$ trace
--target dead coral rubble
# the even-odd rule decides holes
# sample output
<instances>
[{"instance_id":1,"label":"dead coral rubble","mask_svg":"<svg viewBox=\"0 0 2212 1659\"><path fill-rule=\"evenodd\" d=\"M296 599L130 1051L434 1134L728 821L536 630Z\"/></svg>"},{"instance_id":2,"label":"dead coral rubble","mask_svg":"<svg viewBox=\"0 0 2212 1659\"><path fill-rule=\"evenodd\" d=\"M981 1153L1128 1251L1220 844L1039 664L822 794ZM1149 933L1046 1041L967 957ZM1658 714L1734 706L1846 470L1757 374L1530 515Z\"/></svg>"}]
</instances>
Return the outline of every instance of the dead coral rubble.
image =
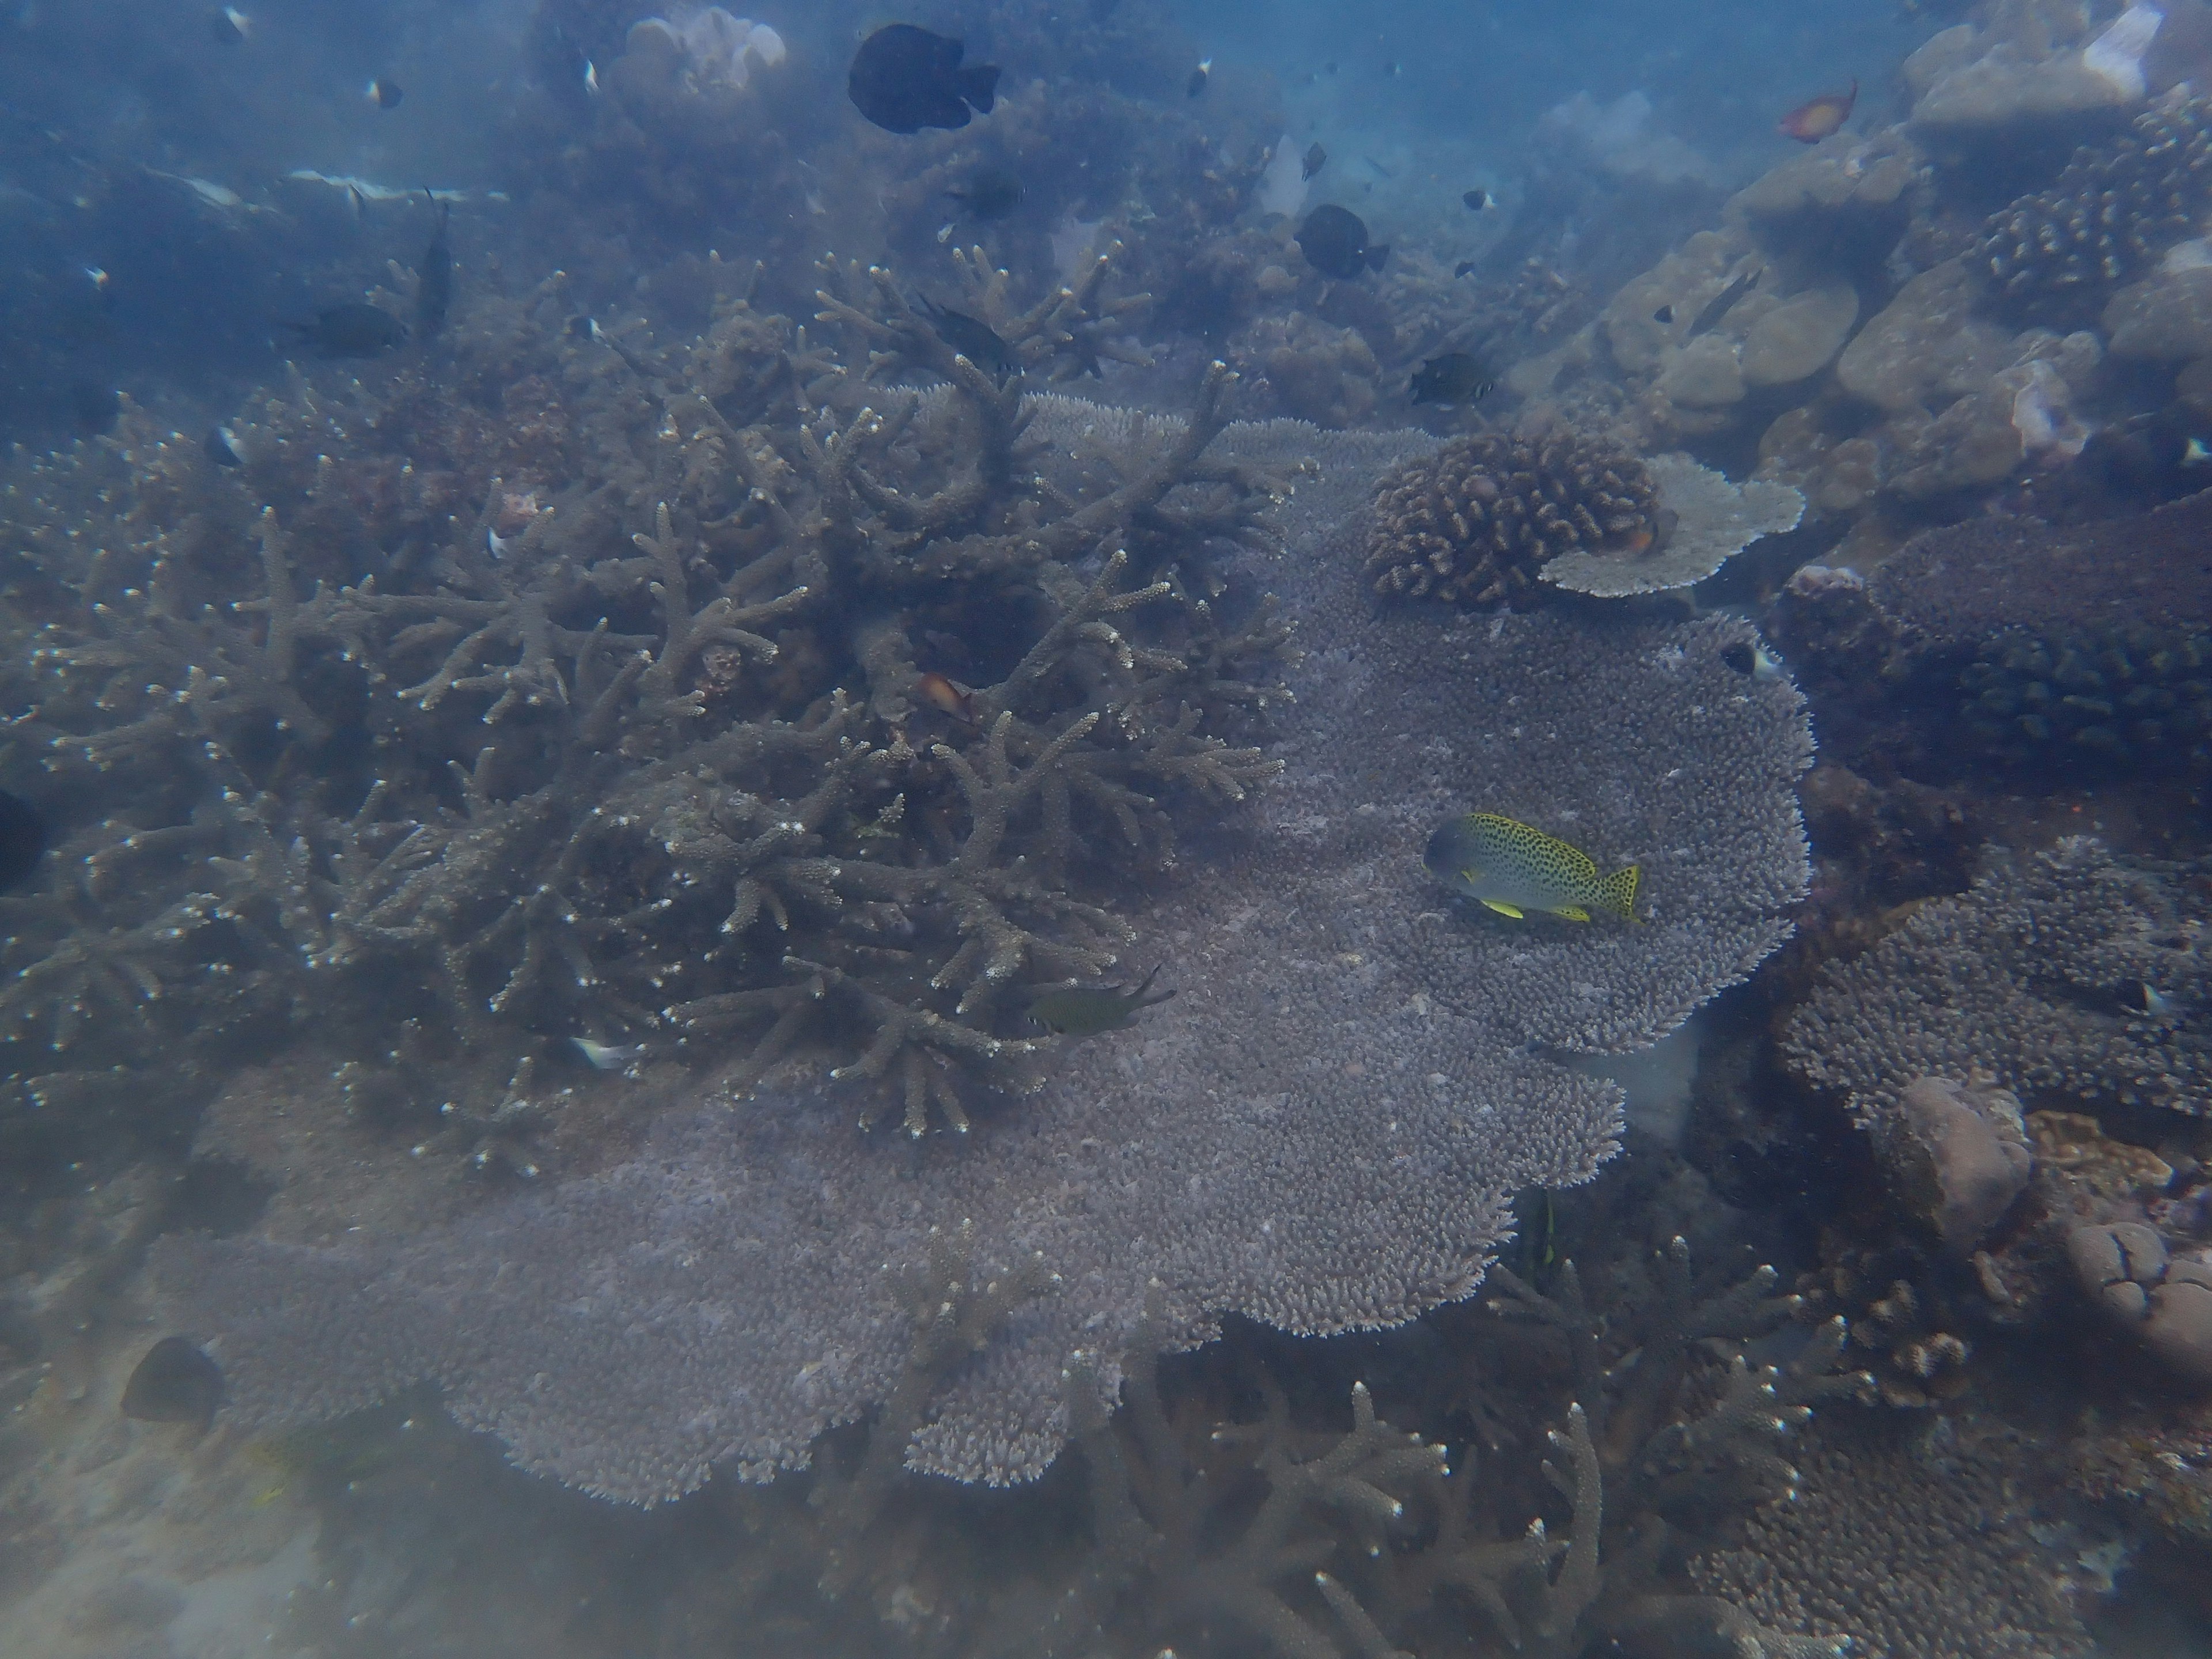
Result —
<instances>
[{"instance_id":1,"label":"dead coral rubble","mask_svg":"<svg viewBox=\"0 0 2212 1659\"><path fill-rule=\"evenodd\" d=\"M1543 566L1565 553L1599 551L1641 540L1647 546L1657 532L1657 491L1638 458L1600 439L1564 429L1533 438L1484 432L1452 440L1428 456L1409 462L1378 486L1365 551L1364 574L1378 593L1391 597L1434 597L1449 604L1488 608L1531 596Z\"/></svg>"}]
</instances>

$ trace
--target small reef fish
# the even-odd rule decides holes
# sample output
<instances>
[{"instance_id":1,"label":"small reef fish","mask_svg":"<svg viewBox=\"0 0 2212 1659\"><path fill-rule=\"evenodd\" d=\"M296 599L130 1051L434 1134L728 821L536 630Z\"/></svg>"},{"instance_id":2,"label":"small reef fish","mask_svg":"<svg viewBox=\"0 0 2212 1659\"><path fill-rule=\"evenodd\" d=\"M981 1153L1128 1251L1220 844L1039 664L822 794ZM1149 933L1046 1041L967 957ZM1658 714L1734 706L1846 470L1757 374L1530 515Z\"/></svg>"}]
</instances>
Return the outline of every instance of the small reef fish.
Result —
<instances>
[{"instance_id":1,"label":"small reef fish","mask_svg":"<svg viewBox=\"0 0 2212 1659\"><path fill-rule=\"evenodd\" d=\"M1717 325L1736 301L1755 288L1763 272L1763 267L1756 267L1732 280L1698 312L1686 331L1686 339L1697 337Z\"/></svg>"},{"instance_id":2,"label":"small reef fish","mask_svg":"<svg viewBox=\"0 0 2212 1659\"><path fill-rule=\"evenodd\" d=\"M208 17L209 34L216 43L224 46L236 46L246 40L252 33L252 21L249 15L234 6L227 5L212 9Z\"/></svg>"},{"instance_id":3,"label":"small reef fish","mask_svg":"<svg viewBox=\"0 0 2212 1659\"><path fill-rule=\"evenodd\" d=\"M964 721L973 722L973 692L940 672L927 672L918 677L915 690L921 700L942 713Z\"/></svg>"},{"instance_id":4,"label":"small reef fish","mask_svg":"<svg viewBox=\"0 0 2212 1659\"><path fill-rule=\"evenodd\" d=\"M2212 464L2212 448L2209 448L2201 439L2191 435L2188 441L2179 465L2185 468Z\"/></svg>"},{"instance_id":5,"label":"small reef fish","mask_svg":"<svg viewBox=\"0 0 2212 1659\"><path fill-rule=\"evenodd\" d=\"M587 95L593 97L599 95L601 88L594 62L587 59L584 64L583 84Z\"/></svg>"},{"instance_id":6,"label":"small reef fish","mask_svg":"<svg viewBox=\"0 0 2212 1659\"><path fill-rule=\"evenodd\" d=\"M127 1382L119 1406L124 1415L138 1420L195 1423L204 1431L223 1401L223 1376L214 1360L184 1337L171 1334L158 1340L142 1358Z\"/></svg>"},{"instance_id":7,"label":"small reef fish","mask_svg":"<svg viewBox=\"0 0 2212 1659\"><path fill-rule=\"evenodd\" d=\"M644 1054L643 1045L607 1045L589 1038L576 1036L570 1040L592 1067L603 1071L620 1071L637 1060Z\"/></svg>"},{"instance_id":8,"label":"small reef fish","mask_svg":"<svg viewBox=\"0 0 2212 1659\"><path fill-rule=\"evenodd\" d=\"M43 814L30 802L10 792L0 790L0 893L13 891L27 881L36 870L48 845L48 829Z\"/></svg>"},{"instance_id":9,"label":"small reef fish","mask_svg":"<svg viewBox=\"0 0 2212 1659\"><path fill-rule=\"evenodd\" d=\"M1412 402L1416 404L1431 402L1456 404L1478 401L1494 387L1497 374L1486 362L1464 351L1451 351L1425 361L1412 377L1409 388Z\"/></svg>"},{"instance_id":10,"label":"small reef fish","mask_svg":"<svg viewBox=\"0 0 2212 1659\"><path fill-rule=\"evenodd\" d=\"M946 189L943 194L963 204L970 216L980 222L1000 219L1012 213L1024 200L1024 188L1019 178L1004 168L985 167L970 176L964 184Z\"/></svg>"},{"instance_id":11,"label":"small reef fish","mask_svg":"<svg viewBox=\"0 0 2212 1659\"><path fill-rule=\"evenodd\" d=\"M1732 670L1759 682L1778 681L1786 677L1786 665L1761 643L1757 641L1742 641L1726 647L1720 653L1722 661Z\"/></svg>"},{"instance_id":12,"label":"small reef fish","mask_svg":"<svg viewBox=\"0 0 2212 1659\"><path fill-rule=\"evenodd\" d=\"M312 345L324 358L372 358L408 339L407 326L389 313L368 302L355 301L323 308L311 322L286 321L282 325L296 331L303 344Z\"/></svg>"},{"instance_id":13,"label":"small reef fish","mask_svg":"<svg viewBox=\"0 0 2212 1659\"><path fill-rule=\"evenodd\" d=\"M1209 83L1212 60L1209 58L1200 61L1192 72L1186 83L1186 96L1194 100L1204 94Z\"/></svg>"},{"instance_id":14,"label":"small reef fish","mask_svg":"<svg viewBox=\"0 0 2212 1659\"><path fill-rule=\"evenodd\" d=\"M398 83L388 79L371 79L364 89L364 100L377 108L388 111L398 106L404 97L404 90Z\"/></svg>"},{"instance_id":15,"label":"small reef fish","mask_svg":"<svg viewBox=\"0 0 2212 1659\"><path fill-rule=\"evenodd\" d=\"M1318 141L1310 145L1301 161L1301 179L1309 181L1319 173L1326 164L1328 155Z\"/></svg>"},{"instance_id":16,"label":"small reef fish","mask_svg":"<svg viewBox=\"0 0 2212 1659\"><path fill-rule=\"evenodd\" d=\"M234 433L228 427L219 424L210 428L203 442L204 452L210 462L217 466L235 468L243 465L243 459L237 448Z\"/></svg>"},{"instance_id":17,"label":"small reef fish","mask_svg":"<svg viewBox=\"0 0 2212 1659\"><path fill-rule=\"evenodd\" d=\"M1054 1034L1084 1038L1125 1027L1139 1010L1163 1003L1177 994L1173 988L1149 996L1148 990L1159 969L1157 964L1131 992L1116 986L1098 989L1071 988L1048 991L1033 999L1027 1010L1031 1018Z\"/></svg>"},{"instance_id":18,"label":"small reef fish","mask_svg":"<svg viewBox=\"0 0 2212 1659\"><path fill-rule=\"evenodd\" d=\"M1472 211L1480 212L1492 209L1497 205L1496 198L1492 192L1483 189L1471 189L1462 193L1462 200L1465 206Z\"/></svg>"},{"instance_id":19,"label":"small reef fish","mask_svg":"<svg viewBox=\"0 0 2212 1659\"><path fill-rule=\"evenodd\" d=\"M2136 981L2124 989L2120 1000L2128 1012L2154 1018L2168 1017L2176 1012L2176 1001L2173 997L2160 991L2146 981Z\"/></svg>"},{"instance_id":20,"label":"small reef fish","mask_svg":"<svg viewBox=\"0 0 2212 1659\"><path fill-rule=\"evenodd\" d=\"M1464 277L1475 271L1479 264L1474 260L1462 261L1455 266L1454 274L1455 278Z\"/></svg>"},{"instance_id":21,"label":"small reef fish","mask_svg":"<svg viewBox=\"0 0 2212 1659\"><path fill-rule=\"evenodd\" d=\"M982 321L968 314L939 306L924 296L918 298L917 307L945 343L1001 383L1019 368L1008 343Z\"/></svg>"},{"instance_id":22,"label":"small reef fish","mask_svg":"<svg viewBox=\"0 0 2212 1659\"><path fill-rule=\"evenodd\" d=\"M1372 169L1376 174L1387 180L1394 180L1396 175L1392 170L1370 155L1366 155L1362 157L1366 166Z\"/></svg>"},{"instance_id":23,"label":"small reef fish","mask_svg":"<svg viewBox=\"0 0 2212 1659\"><path fill-rule=\"evenodd\" d=\"M848 97L865 118L890 132L912 135L927 128L951 130L966 127L971 119L970 110L987 114L993 110L1000 69L994 65L962 65L964 43L909 24L894 23L875 30L856 52L848 76Z\"/></svg>"},{"instance_id":24,"label":"small reef fish","mask_svg":"<svg viewBox=\"0 0 2212 1659\"><path fill-rule=\"evenodd\" d=\"M426 188L424 197L437 208L439 216L434 234L418 264L415 330L417 337L427 339L441 331L446 323L453 291L453 266L447 232L451 204L436 203Z\"/></svg>"},{"instance_id":25,"label":"small reef fish","mask_svg":"<svg viewBox=\"0 0 2212 1659\"><path fill-rule=\"evenodd\" d=\"M111 385L82 379L72 381L69 387L70 405L74 420L82 430L97 435L112 430L121 415L122 401L120 392Z\"/></svg>"},{"instance_id":26,"label":"small reef fish","mask_svg":"<svg viewBox=\"0 0 2212 1659\"><path fill-rule=\"evenodd\" d=\"M1672 325L1675 319L1674 307L1670 303L1660 306L1652 313L1653 320L1663 325Z\"/></svg>"},{"instance_id":27,"label":"small reef fish","mask_svg":"<svg viewBox=\"0 0 2212 1659\"><path fill-rule=\"evenodd\" d=\"M1369 268L1380 272L1388 258L1389 247L1370 246L1368 228L1358 216L1338 205L1326 204L1315 210L1299 227L1295 238L1308 263L1326 276L1348 281Z\"/></svg>"},{"instance_id":28,"label":"small reef fish","mask_svg":"<svg viewBox=\"0 0 2212 1659\"><path fill-rule=\"evenodd\" d=\"M1860 83L1854 76L1847 92L1822 94L1789 112L1778 122L1777 131L1780 134L1803 143L1817 143L1839 130L1851 112Z\"/></svg>"},{"instance_id":29,"label":"small reef fish","mask_svg":"<svg viewBox=\"0 0 2212 1659\"><path fill-rule=\"evenodd\" d=\"M1443 884L1499 914L1517 920L1532 909L1577 922L1589 922L1593 910L1604 910L1632 922L1637 921L1634 906L1641 866L1632 865L1605 876L1587 854L1544 831L1500 815L1476 811L1447 820L1431 836L1425 856L1425 867Z\"/></svg>"}]
</instances>

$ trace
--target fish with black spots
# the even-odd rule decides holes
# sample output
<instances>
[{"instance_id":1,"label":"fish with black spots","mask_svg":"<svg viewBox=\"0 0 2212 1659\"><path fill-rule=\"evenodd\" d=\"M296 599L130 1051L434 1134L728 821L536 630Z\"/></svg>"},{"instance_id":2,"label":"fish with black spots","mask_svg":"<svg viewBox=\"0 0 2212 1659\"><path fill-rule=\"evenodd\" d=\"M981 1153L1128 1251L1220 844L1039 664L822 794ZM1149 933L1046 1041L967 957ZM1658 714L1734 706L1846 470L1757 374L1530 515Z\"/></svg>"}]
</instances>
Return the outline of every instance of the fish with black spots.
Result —
<instances>
[{"instance_id":1,"label":"fish with black spots","mask_svg":"<svg viewBox=\"0 0 2212 1659\"><path fill-rule=\"evenodd\" d=\"M1315 209L1300 227L1295 237L1308 263L1328 276L1349 280L1369 268L1380 272L1388 257L1389 247L1370 246L1366 223L1348 210L1333 204Z\"/></svg>"},{"instance_id":2,"label":"fish with black spots","mask_svg":"<svg viewBox=\"0 0 2212 1659\"><path fill-rule=\"evenodd\" d=\"M1018 177L1005 168L984 167L969 176L963 184L945 189L944 195L961 203L974 219L980 221L999 220L1012 213L1024 199L1025 189Z\"/></svg>"},{"instance_id":3,"label":"fish with black spots","mask_svg":"<svg viewBox=\"0 0 2212 1659\"><path fill-rule=\"evenodd\" d=\"M1302 158L1302 179L1309 181L1322 169L1328 159L1327 153L1320 143L1315 142Z\"/></svg>"},{"instance_id":4,"label":"fish with black spots","mask_svg":"<svg viewBox=\"0 0 2212 1659\"><path fill-rule=\"evenodd\" d=\"M29 801L10 792L0 790L0 893L12 891L24 884L36 870L48 845L48 829L43 814Z\"/></svg>"},{"instance_id":5,"label":"fish with black spots","mask_svg":"<svg viewBox=\"0 0 2212 1659\"><path fill-rule=\"evenodd\" d=\"M428 339L441 331L446 323L453 291L453 266L447 232L451 203L439 203L427 188L424 196L440 213L434 234L418 264L415 330L417 337Z\"/></svg>"},{"instance_id":6,"label":"fish with black spots","mask_svg":"<svg viewBox=\"0 0 2212 1659\"><path fill-rule=\"evenodd\" d=\"M128 1380L119 1404L123 1415L144 1421L192 1423L204 1431L224 1398L223 1374L212 1358L184 1337L173 1335L161 1339L143 1356Z\"/></svg>"},{"instance_id":7,"label":"fish with black spots","mask_svg":"<svg viewBox=\"0 0 2212 1659\"><path fill-rule=\"evenodd\" d=\"M1635 906L1641 867L1632 864L1607 875L1583 850L1530 825L1497 814L1475 812L1449 819L1433 832L1424 860L1430 872L1449 888L1506 917L1522 921L1531 909L1576 922L1589 923L1593 910L1604 910L1632 923L1638 921Z\"/></svg>"},{"instance_id":8,"label":"fish with black spots","mask_svg":"<svg viewBox=\"0 0 2212 1659\"><path fill-rule=\"evenodd\" d=\"M1432 402L1460 405L1478 401L1493 388L1498 375L1490 365L1480 358L1464 351L1450 351L1425 361L1412 377L1409 387L1413 404Z\"/></svg>"},{"instance_id":9,"label":"fish with black spots","mask_svg":"<svg viewBox=\"0 0 2212 1659\"><path fill-rule=\"evenodd\" d=\"M894 133L914 134L928 128L951 130L968 126L973 112L988 114L994 107L1000 69L995 65L963 65L964 43L910 24L892 23L876 29L857 50L848 74L848 97L870 122Z\"/></svg>"},{"instance_id":10,"label":"fish with black spots","mask_svg":"<svg viewBox=\"0 0 2212 1659\"><path fill-rule=\"evenodd\" d=\"M1009 343L981 320L931 301L925 295L917 299L917 308L942 341L1001 383L1020 368Z\"/></svg>"},{"instance_id":11,"label":"fish with black spots","mask_svg":"<svg viewBox=\"0 0 2212 1659\"><path fill-rule=\"evenodd\" d=\"M386 311L364 301L354 301L322 308L310 322L285 321L283 325L297 332L301 343L313 347L320 356L331 359L374 357L408 339L407 326Z\"/></svg>"}]
</instances>

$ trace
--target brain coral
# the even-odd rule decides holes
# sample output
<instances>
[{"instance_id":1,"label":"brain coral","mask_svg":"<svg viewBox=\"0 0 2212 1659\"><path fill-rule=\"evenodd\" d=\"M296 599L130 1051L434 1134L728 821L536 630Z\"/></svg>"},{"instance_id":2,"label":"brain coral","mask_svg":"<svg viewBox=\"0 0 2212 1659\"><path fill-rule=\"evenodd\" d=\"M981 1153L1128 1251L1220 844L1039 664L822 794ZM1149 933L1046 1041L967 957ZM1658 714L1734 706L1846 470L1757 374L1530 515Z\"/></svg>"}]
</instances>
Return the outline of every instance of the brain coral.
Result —
<instances>
[{"instance_id":1,"label":"brain coral","mask_svg":"<svg viewBox=\"0 0 2212 1659\"><path fill-rule=\"evenodd\" d=\"M1538 1051L1628 1049L1651 1042L1780 943L1808 872L1793 782L1812 752L1804 706L1792 686L1743 677L1723 660L1749 629L1722 617L1672 626L1373 608L1336 557L1376 473L1426 443L1419 434L1339 434L1277 422L1223 434L1235 459L1315 464L1286 508L1287 547L1240 554L1278 592L1308 647L1279 735L1289 770L1249 821L1186 848L1174 878L1129 908L1135 963L1160 963L1179 997L1129 1030L1062 1048L1042 1091L978 1116L973 1133L911 1141L857 1133L847 1102L781 1079L749 1099L664 1103L646 1147L617 1168L481 1206L458 1225L320 1249L265 1239L170 1242L158 1264L185 1328L215 1340L240 1413L258 1422L331 1413L416 1376L436 1377L461 1420L496 1432L523 1466L628 1502L672 1498L725 1464L755 1478L805 1462L821 1429L864 1414L898 1388L913 1328L910 1275L932 1229L973 1224L973 1276L993 1280L1039 1258L1059 1275L942 1384L908 1462L963 1480L1012 1481L1039 1474L1064 1440L1069 1361L1110 1400L1139 1324L1188 1345L1235 1310L1303 1333L1393 1324L1475 1288L1518 1188L1581 1181L1614 1148L1619 1095ZM1441 815L1478 805L1547 826L1611 864L1644 865L1645 926L1510 923L1445 896L1420 868L1425 837ZM1079 434L1067 405L1048 413L1062 442ZM1139 427L1102 419L1119 443L1141 441Z\"/></svg>"},{"instance_id":2,"label":"brain coral","mask_svg":"<svg viewBox=\"0 0 2212 1659\"><path fill-rule=\"evenodd\" d=\"M1460 437L1407 462L1381 483L1368 529L1364 570L1376 593L1435 597L1452 604L1490 607L1528 595L1543 565L1564 554L1590 553L1654 538L1658 494L1641 460L1601 439L1564 428L1533 437L1485 432Z\"/></svg>"}]
</instances>

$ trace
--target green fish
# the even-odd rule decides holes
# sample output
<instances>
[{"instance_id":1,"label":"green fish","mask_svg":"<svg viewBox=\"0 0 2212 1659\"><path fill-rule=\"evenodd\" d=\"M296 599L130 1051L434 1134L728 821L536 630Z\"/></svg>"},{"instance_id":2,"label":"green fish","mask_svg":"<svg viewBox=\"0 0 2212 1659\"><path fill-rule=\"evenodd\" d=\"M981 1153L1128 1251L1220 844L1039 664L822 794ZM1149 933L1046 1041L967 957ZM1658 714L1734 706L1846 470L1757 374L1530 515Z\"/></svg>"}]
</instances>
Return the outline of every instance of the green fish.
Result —
<instances>
[{"instance_id":1,"label":"green fish","mask_svg":"<svg viewBox=\"0 0 2212 1659\"><path fill-rule=\"evenodd\" d=\"M1475 812L1448 820L1431 835L1424 860L1430 872L1449 887L1510 918L1522 919L1527 910L1539 910L1573 921L1588 922L1592 910L1604 909L1632 922L1641 866L1632 865L1606 876L1583 851L1535 828L1496 814Z\"/></svg>"},{"instance_id":2,"label":"green fish","mask_svg":"<svg viewBox=\"0 0 2212 1659\"><path fill-rule=\"evenodd\" d=\"M1177 994L1172 988L1148 997L1146 993L1158 970L1158 964L1133 991L1124 992L1119 985L1101 989L1068 988L1045 992L1031 1000L1028 1012L1032 1018L1054 1035L1088 1037L1126 1026L1139 1010L1164 1002Z\"/></svg>"}]
</instances>

